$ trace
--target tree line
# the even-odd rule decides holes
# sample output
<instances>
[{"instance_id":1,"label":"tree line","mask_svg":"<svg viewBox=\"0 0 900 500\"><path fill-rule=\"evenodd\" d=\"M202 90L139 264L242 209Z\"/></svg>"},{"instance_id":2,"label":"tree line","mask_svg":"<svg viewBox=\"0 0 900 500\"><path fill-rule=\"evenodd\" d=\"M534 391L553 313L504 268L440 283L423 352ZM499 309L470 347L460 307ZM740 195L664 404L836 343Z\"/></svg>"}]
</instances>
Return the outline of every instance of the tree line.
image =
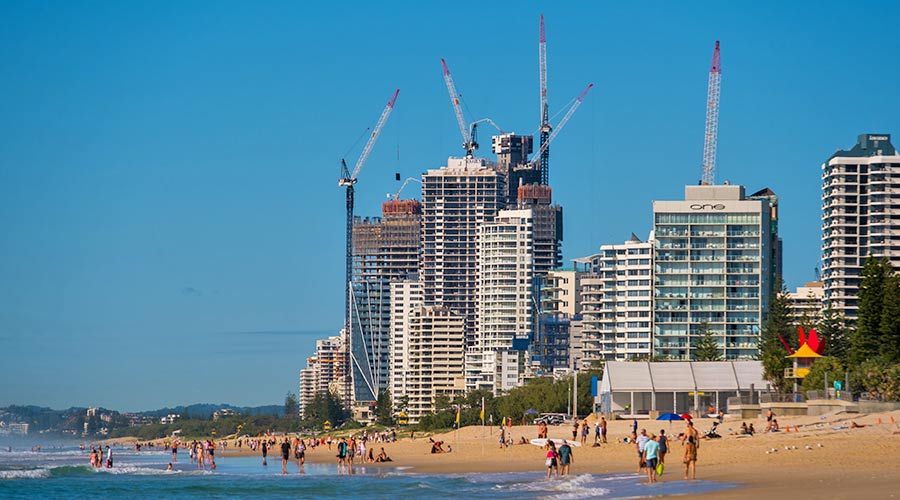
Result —
<instances>
[{"instance_id":1,"label":"tree line","mask_svg":"<svg viewBox=\"0 0 900 500\"><path fill-rule=\"evenodd\" d=\"M803 381L802 390L824 389L826 380L842 380L854 394L868 393L870 397L885 400L900 400L900 276L893 269L889 261L883 258L868 258L864 264L858 296L858 318L855 323L846 319L839 312L829 309L823 311L821 319L816 320L805 316L798 319L791 318L787 291L780 279L776 280L776 291L769 304L760 339L760 358L763 364L765 377L780 391L790 391L790 381L784 378L784 369L791 365L779 335L794 349L798 348L795 332L798 326L805 329L814 328L825 341L824 357L817 360ZM850 380L845 380L848 371Z\"/></svg>"}]
</instances>

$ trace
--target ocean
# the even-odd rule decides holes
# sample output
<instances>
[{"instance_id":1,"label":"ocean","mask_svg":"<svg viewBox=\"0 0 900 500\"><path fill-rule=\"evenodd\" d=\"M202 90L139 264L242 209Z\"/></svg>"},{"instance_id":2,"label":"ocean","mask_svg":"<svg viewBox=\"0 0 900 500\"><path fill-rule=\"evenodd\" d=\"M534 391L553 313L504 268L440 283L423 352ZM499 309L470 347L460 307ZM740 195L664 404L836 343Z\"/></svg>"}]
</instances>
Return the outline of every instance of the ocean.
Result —
<instances>
[{"instance_id":1,"label":"ocean","mask_svg":"<svg viewBox=\"0 0 900 500\"><path fill-rule=\"evenodd\" d=\"M174 465L175 471L165 471L171 455L160 451L135 451L123 448L113 449L114 467L110 469L91 469L87 453L73 447L34 452L18 449L12 451L0 450L0 498L88 498L117 497L140 498L255 498L264 497L305 498L353 497L384 498L428 497L432 499L476 497L507 498L632 498L706 493L734 487L734 485L707 481L678 481L674 473L656 485L641 484L646 479L635 474L579 474L560 479L547 480L541 471L508 473L421 474L399 468L355 467L352 475L339 473L336 464L306 464L300 471L294 461L288 465L288 475L282 475L279 457L271 457L267 466L263 466L259 457L217 457L217 471L200 470L190 463L186 454Z\"/></svg>"}]
</instances>

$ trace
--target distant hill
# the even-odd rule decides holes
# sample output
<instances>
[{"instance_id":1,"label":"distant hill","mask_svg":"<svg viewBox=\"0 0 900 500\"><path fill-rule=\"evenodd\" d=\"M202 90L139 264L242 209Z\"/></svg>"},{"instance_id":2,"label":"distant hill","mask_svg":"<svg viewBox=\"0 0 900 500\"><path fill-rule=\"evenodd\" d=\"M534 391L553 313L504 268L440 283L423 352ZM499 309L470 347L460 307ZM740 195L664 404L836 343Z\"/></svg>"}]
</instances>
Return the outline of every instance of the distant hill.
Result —
<instances>
[{"instance_id":1,"label":"distant hill","mask_svg":"<svg viewBox=\"0 0 900 500\"><path fill-rule=\"evenodd\" d=\"M202 403L128 414L99 407L93 415L87 415L87 408L75 407L62 410L57 410L45 407L11 405L7 407L0 407L0 421L7 423L27 423L31 425L30 433L47 432L59 434L80 435L86 429L91 434L103 428L111 430L132 425L130 415L139 415L155 419L170 414L177 414L184 418L207 420L211 419L213 412L222 409L230 409L239 414L254 416L282 416L284 409L282 405L270 405L254 407L242 407L226 404Z\"/></svg>"},{"instance_id":2,"label":"distant hill","mask_svg":"<svg viewBox=\"0 0 900 500\"><path fill-rule=\"evenodd\" d=\"M161 417L171 414L180 414L183 418L200 419L210 419L215 411L222 409L231 409L236 413L248 415L266 415L281 416L284 411L284 407L280 405L269 405L254 407L241 407L228 404L197 403L185 406L170 407L149 411L139 412L139 414L152 417Z\"/></svg>"}]
</instances>

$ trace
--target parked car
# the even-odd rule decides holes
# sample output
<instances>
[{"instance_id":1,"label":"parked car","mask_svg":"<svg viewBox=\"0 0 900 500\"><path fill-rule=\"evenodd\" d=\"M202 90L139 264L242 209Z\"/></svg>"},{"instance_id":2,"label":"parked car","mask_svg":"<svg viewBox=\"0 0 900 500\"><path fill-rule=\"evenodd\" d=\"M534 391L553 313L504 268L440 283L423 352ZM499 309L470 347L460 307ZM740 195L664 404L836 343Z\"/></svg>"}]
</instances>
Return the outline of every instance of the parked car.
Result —
<instances>
[{"instance_id":1,"label":"parked car","mask_svg":"<svg viewBox=\"0 0 900 500\"><path fill-rule=\"evenodd\" d=\"M563 424L566 418L566 415L559 413L542 413L532 422L536 425L543 423L549 425L559 425Z\"/></svg>"}]
</instances>

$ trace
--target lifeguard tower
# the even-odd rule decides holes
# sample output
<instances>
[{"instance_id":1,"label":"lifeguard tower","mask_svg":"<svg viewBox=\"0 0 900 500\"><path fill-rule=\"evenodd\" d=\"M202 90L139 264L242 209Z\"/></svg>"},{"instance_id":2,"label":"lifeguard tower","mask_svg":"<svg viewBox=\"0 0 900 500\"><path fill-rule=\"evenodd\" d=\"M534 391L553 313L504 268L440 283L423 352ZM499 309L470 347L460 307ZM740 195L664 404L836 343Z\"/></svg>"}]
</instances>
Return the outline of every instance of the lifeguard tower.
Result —
<instances>
[{"instance_id":1,"label":"lifeguard tower","mask_svg":"<svg viewBox=\"0 0 900 500\"><path fill-rule=\"evenodd\" d=\"M802 381L809 373L812 365L817 359L822 357L825 345L824 341L820 340L815 329L810 329L808 336L804 334L802 327L798 327L798 335L799 347L794 351L783 338L779 337L789 354L787 358L791 359L793 366L785 369L784 374L785 379L792 379L794 383L794 391L796 394Z\"/></svg>"}]
</instances>

